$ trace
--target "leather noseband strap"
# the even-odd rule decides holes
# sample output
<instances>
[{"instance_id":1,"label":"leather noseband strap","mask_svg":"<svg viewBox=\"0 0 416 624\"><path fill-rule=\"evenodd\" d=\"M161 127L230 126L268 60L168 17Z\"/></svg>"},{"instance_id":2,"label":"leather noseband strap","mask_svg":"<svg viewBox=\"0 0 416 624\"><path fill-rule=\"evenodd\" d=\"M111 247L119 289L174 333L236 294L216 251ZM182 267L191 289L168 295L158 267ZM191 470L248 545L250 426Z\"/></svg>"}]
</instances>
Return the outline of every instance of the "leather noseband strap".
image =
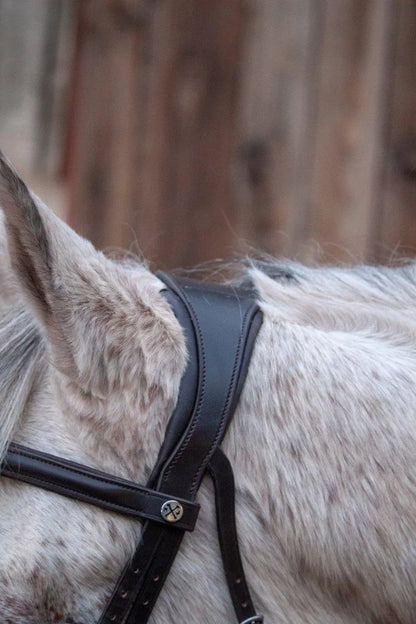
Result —
<instances>
[{"instance_id":1,"label":"leather noseband strap","mask_svg":"<svg viewBox=\"0 0 416 624\"><path fill-rule=\"evenodd\" d=\"M140 541L135 553L125 568L98 624L146 624L179 548L185 531L192 531L200 509L195 500L204 475L208 472L214 481L220 547L228 586L239 624L255 624L264 621L255 612L246 581L238 546L234 506L234 481L231 467L220 446L237 404L245 378L253 347L262 319L258 306L249 292L185 279L176 279L161 272L158 277L167 285L163 292L182 327L188 352L188 364L182 379L177 405L170 420L157 462L146 488L88 467L14 444L11 445L1 468L2 474L104 508L142 518L144 522Z\"/></svg>"}]
</instances>

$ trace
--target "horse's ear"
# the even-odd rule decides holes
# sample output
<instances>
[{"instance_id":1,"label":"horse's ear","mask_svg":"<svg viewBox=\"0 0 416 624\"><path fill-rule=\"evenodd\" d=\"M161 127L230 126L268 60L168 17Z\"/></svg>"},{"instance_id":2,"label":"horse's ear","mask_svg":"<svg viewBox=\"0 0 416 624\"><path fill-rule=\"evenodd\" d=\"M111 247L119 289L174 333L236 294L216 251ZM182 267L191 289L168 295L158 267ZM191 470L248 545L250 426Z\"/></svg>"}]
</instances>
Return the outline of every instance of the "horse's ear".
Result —
<instances>
[{"instance_id":1,"label":"horse's ear","mask_svg":"<svg viewBox=\"0 0 416 624\"><path fill-rule=\"evenodd\" d=\"M103 383L97 378L103 374L96 365L103 353L104 345L111 351L110 339L126 323L115 317L124 314L128 320L145 307L141 299L150 293L145 284L151 280L152 293L146 302L146 309L153 311L153 300L157 310L159 293L158 281L143 268L134 272L119 267L94 248L92 244L80 237L32 194L0 153L0 204L4 212L10 261L22 294L32 305L34 312L44 329L50 345L55 366L85 388L93 386L103 388ZM137 335L137 324L132 329L133 335Z\"/></svg>"},{"instance_id":2,"label":"horse's ear","mask_svg":"<svg viewBox=\"0 0 416 624\"><path fill-rule=\"evenodd\" d=\"M10 266L10 260L8 250L6 231L3 214L0 211L0 310L17 304L19 300L19 289L16 283L16 280Z\"/></svg>"},{"instance_id":3,"label":"horse's ear","mask_svg":"<svg viewBox=\"0 0 416 624\"><path fill-rule=\"evenodd\" d=\"M77 263L85 262L87 258L98 254L89 242L81 238L31 193L0 152L0 205L4 212L7 237L11 265L14 270L24 294L29 298L42 322L49 324L56 304L56 295L63 283L65 272L70 272L73 280Z\"/></svg>"},{"instance_id":4,"label":"horse's ear","mask_svg":"<svg viewBox=\"0 0 416 624\"><path fill-rule=\"evenodd\" d=\"M90 243L79 236L32 194L0 152L0 204L4 213L10 264L23 297L28 301L44 329L53 348L57 365L60 369L73 375L75 366L71 344L75 343L74 336L67 329L70 324L74 330L73 315L71 309L78 299L87 299L85 289L91 262L108 262Z\"/></svg>"}]
</instances>

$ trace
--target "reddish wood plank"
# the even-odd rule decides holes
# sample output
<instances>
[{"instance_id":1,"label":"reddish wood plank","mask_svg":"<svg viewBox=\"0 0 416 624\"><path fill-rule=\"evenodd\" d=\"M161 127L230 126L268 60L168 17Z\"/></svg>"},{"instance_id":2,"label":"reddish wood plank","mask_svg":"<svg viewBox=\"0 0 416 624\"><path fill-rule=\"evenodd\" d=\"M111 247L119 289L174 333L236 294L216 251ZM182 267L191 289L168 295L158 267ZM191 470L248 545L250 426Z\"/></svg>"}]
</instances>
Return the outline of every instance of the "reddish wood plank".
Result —
<instances>
[{"instance_id":1,"label":"reddish wood plank","mask_svg":"<svg viewBox=\"0 0 416 624\"><path fill-rule=\"evenodd\" d=\"M243 12L241 0L232 0L225 3L218 0L172 0L159 10L166 13L160 16L160 28L155 27L147 122L145 171L149 173L150 178L143 181L144 194L143 211L149 211L149 205L156 216L157 230L153 231L151 255L156 255L166 266L191 264L230 253L235 225L235 216L232 200L231 176L235 136L235 115ZM161 40L169 42L164 51L160 44Z\"/></svg>"},{"instance_id":2,"label":"reddish wood plank","mask_svg":"<svg viewBox=\"0 0 416 624\"><path fill-rule=\"evenodd\" d=\"M115 245L126 246L133 237L134 228L143 253L166 266L185 265L229 253L235 218L232 202L231 175L235 131L234 112L236 105L239 55L243 13L241 0L232 0L226 3L219 0L171 0L149 5L149 9L133 27L128 12L125 25L120 27L120 2L113 0L100 1L90 0L83 7L83 19L87 21L83 45L79 103L74 133L72 223L86 233L100 247Z\"/></svg>"},{"instance_id":3,"label":"reddish wood plank","mask_svg":"<svg viewBox=\"0 0 416 624\"><path fill-rule=\"evenodd\" d=\"M406 178L397 171L397 150L412 163L411 139L414 134L414 97L409 86L414 83L413 5L402 0L395 85L390 85L391 49L395 34L395 10L398 0L229 0L167 0L160 2L125 0L86 0L81 4L82 22L70 163L72 198L71 222L101 247L129 247L136 237L143 254L164 267L187 265L231 253L243 237L256 246L278 254L315 257L316 241L322 245L330 259L373 259L376 239L387 245L416 240L410 208L414 200L411 164L404 165ZM386 121L390 104L394 107L383 215L380 211L380 187L386 151ZM387 211L388 204L403 203L399 212ZM385 94L393 91L393 101Z\"/></svg>"},{"instance_id":4,"label":"reddish wood plank","mask_svg":"<svg viewBox=\"0 0 416 624\"><path fill-rule=\"evenodd\" d=\"M100 247L116 246L127 247L132 240L132 196L135 183L134 152L138 130L136 120L140 119L140 99L135 88L136 82L141 69L142 56L140 46L142 42L145 25L127 12L128 4L104 0L89 0L80 6L81 29L77 84L77 94L73 116L70 162L69 166L72 190L70 220L72 224Z\"/></svg>"},{"instance_id":5,"label":"reddish wood plank","mask_svg":"<svg viewBox=\"0 0 416 624\"><path fill-rule=\"evenodd\" d=\"M274 253L292 255L297 252L304 236L311 154L314 132L313 124L319 51L319 38L321 23L321 3L316 0L257 0L251 3L247 22L245 47L243 59L240 110L240 130L238 159L237 198L243 221L242 227L245 237L261 249Z\"/></svg>"},{"instance_id":6,"label":"reddish wood plank","mask_svg":"<svg viewBox=\"0 0 416 624\"><path fill-rule=\"evenodd\" d=\"M327 258L346 260L361 260L371 255L376 216L375 192L379 183L382 164L382 129L385 117L383 92L386 88L385 64L391 26L392 3L388 0L363 0L357 3L346 0L334 0L325 4L325 16L322 46L322 63L319 90L316 141L310 193L310 220L311 256L316 255L316 241L321 245Z\"/></svg>"},{"instance_id":7,"label":"reddish wood plank","mask_svg":"<svg viewBox=\"0 0 416 624\"><path fill-rule=\"evenodd\" d=\"M390 79L390 88L392 92L390 122L385 180L381 187L380 199L381 211L378 234L378 259L385 261L399 255L415 255L416 251L416 36L416 4L407 0L400 0L398 21L396 54L392 75Z\"/></svg>"}]
</instances>

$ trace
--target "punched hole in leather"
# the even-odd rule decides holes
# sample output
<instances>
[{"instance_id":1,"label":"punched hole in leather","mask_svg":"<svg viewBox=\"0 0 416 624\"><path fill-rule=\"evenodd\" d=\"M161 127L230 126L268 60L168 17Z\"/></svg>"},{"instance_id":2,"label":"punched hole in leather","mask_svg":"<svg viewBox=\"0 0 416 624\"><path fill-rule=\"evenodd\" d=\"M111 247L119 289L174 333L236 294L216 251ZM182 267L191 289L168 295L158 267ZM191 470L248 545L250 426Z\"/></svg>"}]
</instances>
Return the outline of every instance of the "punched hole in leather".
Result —
<instances>
[{"instance_id":1,"label":"punched hole in leather","mask_svg":"<svg viewBox=\"0 0 416 624\"><path fill-rule=\"evenodd\" d=\"M179 395L178 404L168 428L168 435L159 454L159 460L152 476L151 485L174 494L194 499L208 465L221 442L234 411L242 388L256 336L261 325L261 314L254 300L245 293L219 286L212 286L188 280L177 280L165 274L157 274L167 286L167 298L184 331L190 353L187 371L189 378L184 387L196 389L196 397ZM182 541L183 531L169 531L168 527L155 526L149 521L144 527L132 564L126 567L99 623L106 624L113 621L110 617L117 614L117 624L146 624ZM236 614L239 622L262 622L261 616L255 614L247 589L243 594ZM120 592L127 586L132 589L126 601L121 598ZM144 572L134 579L132 569L136 564ZM160 581L154 584L155 569L163 569ZM185 418L182 404L189 410Z\"/></svg>"},{"instance_id":2,"label":"punched hole in leather","mask_svg":"<svg viewBox=\"0 0 416 624\"><path fill-rule=\"evenodd\" d=\"M146 488L79 464L17 445L12 444L1 467L1 474L82 501L115 511L132 515L145 520L140 542L130 562L126 566L100 619L98 624L146 624L179 548L185 531L192 531L199 512L195 497L205 472L209 470L216 486L217 517L223 562L236 614L240 624L260 624L264 619L255 613L248 589L239 553L234 514L234 484L228 460L222 458L219 448L235 409L244 382L254 343L263 318L255 301L247 292L215 285L202 284L191 280L179 280L165 274L158 274L167 287L166 295L185 333L189 357L188 366L182 381L177 407L172 417L154 470Z\"/></svg>"}]
</instances>

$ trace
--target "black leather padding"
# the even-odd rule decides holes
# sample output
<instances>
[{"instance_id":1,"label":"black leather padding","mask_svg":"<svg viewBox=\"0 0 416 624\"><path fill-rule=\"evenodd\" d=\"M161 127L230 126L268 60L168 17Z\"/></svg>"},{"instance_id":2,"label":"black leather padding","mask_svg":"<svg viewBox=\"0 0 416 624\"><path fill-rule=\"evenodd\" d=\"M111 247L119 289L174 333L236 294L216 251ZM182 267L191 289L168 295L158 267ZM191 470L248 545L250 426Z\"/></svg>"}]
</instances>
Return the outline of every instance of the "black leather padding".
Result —
<instances>
[{"instance_id":1,"label":"black leather padding","mask_svg":"<svg viewBox=\"0 0 416 624\"><path fill-rule=\"evenodd\" d=\"M14 478L57 493L110 510L128 514L145 520L139 545L124 570L98 624L146 624L187 529L192 531L200 508L194 501L207 468L215 482L218 521L221 546L228 583L237 581L238 588L229 586L238 618L244 617L248 622L262 622L262 617L255 616L238 549L234 512L234 485L231 467L219 448L235 410L246 375L254 343L262 321L262 315L251 293L245 291L183 279L175 279L163 273L158 275L166 285L164 293L184 331L188 355L188 364L182 380L177 405L171 418L157 462L146 488L85 466L12 443L0 469L1 476ZM183 505L183 517L171 525L161 516L161 506L172 498ZM214 604L212 620L217 623Z\"/></svg>"},{"instance_id":2,"label":"black leather padding","mask_svg":"<svg viewBox=\"0 0 416 624\"><path fill-rule=\"evenodd\" d=\"M234 411L244 382L254 342L262 321L262 315L251 294L230 288L183 279L175 279L165 274L158 274L168 288L168 299L184 330L187 345L193 345L184 379L189 375L187 381L181 385L181 393L156 466L151 478L151 486L170 495L194 500L210 460L221 443ZM181 543L183 532L145 522L141 540L132 560L125 568L99 624L146 624Z\"/></svg>"},{"instance_id":3,"label":"black leather padding","mask_svg":"<svg viewBox=\"0 0 416 624\"><path fill-rule=\"evenodd\" d=\"M252 294L227 287L182 278L176 280L162 272L159 277L164 280L170 290L180 295L181 300L186 306L194 327L198 362L189 362L188 366L196 367L199 373L197 393L193 415L183 438L178 441L177 447L163 467L159 479L159 490L173 493L187 490L191 498L195 496L205 470L215 450L221 442L236 407L246 374L251 352L262 319L262 315ZM183 477L185 473L191 484L188 489L183 486Z\"/></svg>"},{"instance_id":4,"label":"black leather padding","mask_svg":"<svg viewBox=\"0 0 416 624\"><path fill-rule=\"evenodd\" d=\"M192 321L186 309L181 303L180 298L174 291L166 289L163 294L174 311L177 318L183 330L186 343L186 347L188 359L188 364L182 377L180 385L179 394L176 406L173 413L170 418L166 431L163 443L148 483L148 487L156 487L161 472L164 466L173 452L176 444L182 437L189 422L190 416L193 411L197 394L199 371L197 366L189 365L189 363L197 362L198 356L196 338Z\"/></svg>"}]
</instances>

